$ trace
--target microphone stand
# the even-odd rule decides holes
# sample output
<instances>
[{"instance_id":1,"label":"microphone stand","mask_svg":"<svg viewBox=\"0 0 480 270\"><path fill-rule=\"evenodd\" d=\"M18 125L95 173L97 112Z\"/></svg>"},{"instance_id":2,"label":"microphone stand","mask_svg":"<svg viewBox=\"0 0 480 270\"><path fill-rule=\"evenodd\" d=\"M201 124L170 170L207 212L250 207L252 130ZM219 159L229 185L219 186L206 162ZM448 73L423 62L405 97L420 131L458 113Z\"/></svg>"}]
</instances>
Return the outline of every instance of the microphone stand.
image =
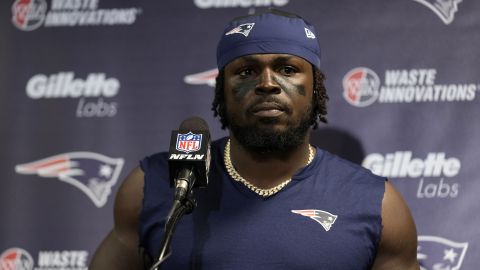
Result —
<instances>
[{"instance_id":1,"label":"microphone stand","mask_svg":"<svg viewBox=\"0 0 480 270\"><path fill-rule=\"evenodd\" d=\"M150 270L159 270L161 264L171 255L170 249L170 245L173 234L179 221L181 217L186 214L190 214L196 206L196 202L191 189L186 197L182 199L175 199L172 207L167 218L165 227L165 231L162 242L160 253L156 262L151 266Z\"/></svg>"}]
</instances>

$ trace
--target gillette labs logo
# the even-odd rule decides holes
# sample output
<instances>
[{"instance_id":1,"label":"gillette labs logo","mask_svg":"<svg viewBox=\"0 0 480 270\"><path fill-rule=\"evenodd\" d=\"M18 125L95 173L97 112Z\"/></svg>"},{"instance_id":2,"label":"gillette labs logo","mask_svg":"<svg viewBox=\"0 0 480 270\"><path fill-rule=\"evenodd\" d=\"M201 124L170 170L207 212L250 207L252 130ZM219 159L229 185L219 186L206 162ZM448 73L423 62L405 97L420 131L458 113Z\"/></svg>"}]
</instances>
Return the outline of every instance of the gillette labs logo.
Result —
<instances>
[{"instance_id":1,"label":"gillette labs logo","mask_svg":"<svg viewBox=\"0 0 480 270\"><path fill-rule=\"evenodd\" d=\"M118 93L121 85L117 78L107 78L105 73L89 73L85 79L77 78L73 72L58 72L60 73L50 75L38 74L31 77L26 84L26 95L30 98L35 100L50 99L62 99L69 98L80 99L76 111L76 117L111 117L116 116L118 104L115 102L109 102L105 99L115 97Z\"/></svg>"},{"instance_id":2,"label":"gillette labs logo","mask_svg":"<svg viewBox=\"0 0 480 270\"><path fill-rule=\"evenodd\" d=\"M461 166L460 160L456 158L446 158L446 154L442 152L438 153L428 153L425 159L416 158L412 158L412 151L397 151L397 152L384 155L377 153L369 154L363 161L362 166L372 170L373 173L387 177L403 177L417 178L422 176L427 177L441 177L439 176L451 177L455 176L459 173Z\"/></svg>"},{"instance_id":3,"label":"gillette labs logo","mask_svg":"<svg viewBox=\"0 0 480 270\"><path fill-rule=\"evenodd\" d=\"M455 181L454 177L459 174L461 167L461 163L459 159L454 157L447 157L446 153L442 152L431 152L427 154L425 158L418 158L414 157L412 151L396 151L398 152L385 154L373 153L366 156L362 163L363 167L370 169L373 173L387 178L420 179L417 191L417 198L454 198L458 196L460 184Z\"/></svg>"}]
</instances>

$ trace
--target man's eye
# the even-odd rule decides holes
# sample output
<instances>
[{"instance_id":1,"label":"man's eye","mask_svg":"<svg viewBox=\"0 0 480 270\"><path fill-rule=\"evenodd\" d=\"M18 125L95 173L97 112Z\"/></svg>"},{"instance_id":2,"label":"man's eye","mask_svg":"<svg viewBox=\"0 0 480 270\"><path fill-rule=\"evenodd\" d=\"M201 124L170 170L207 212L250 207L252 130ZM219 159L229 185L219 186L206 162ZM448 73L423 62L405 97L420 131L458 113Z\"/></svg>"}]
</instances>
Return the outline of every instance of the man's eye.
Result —
<instances>
[{"instance_id":1,"label":"man's eye","mask_svg":"<svg viewBox=\"0 0 480 270\"><path fill-rule=\"evenodd\" d=\"M244 69L243 69L238 72L238 75L241 77L246 77L252 75L253 71L252 69L248 68Z\"/></svg>"},{"instance_id":2,"label":"man's eye","mask_svg":"<svg viewBox=\"0 0 480 270\"><path fill-rule=\"evenodd\" d=\"M245 77L246 76L252 75L253 72L251 68L245 68L241 70L238 73L238 75Z\"/></svg>"},{"instance_id":3,"label":"man's eye","mask_svg":"<svg viewBox=\"0 0 480 270\"><path fill-rule=\"evenodd\" d=\"M286 66L281 68L280 72L285 75L292 75L296 73L297 72L295 68L294 67Z\"/></svg>"}]
</instances>

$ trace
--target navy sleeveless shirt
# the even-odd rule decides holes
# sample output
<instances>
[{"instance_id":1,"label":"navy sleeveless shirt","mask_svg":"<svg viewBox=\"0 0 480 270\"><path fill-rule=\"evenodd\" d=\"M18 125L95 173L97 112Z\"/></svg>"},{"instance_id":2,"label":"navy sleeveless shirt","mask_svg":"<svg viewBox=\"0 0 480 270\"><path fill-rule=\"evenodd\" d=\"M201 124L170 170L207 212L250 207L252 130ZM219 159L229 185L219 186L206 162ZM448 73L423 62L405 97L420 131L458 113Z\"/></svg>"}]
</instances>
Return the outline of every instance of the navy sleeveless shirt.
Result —
<instances>
[{"instance_id":1,"label":"navy sleeveless shirt","mask_svg":"<svg viewBox=\"0 0 480 270\"><path fill-rule=\"evenodd\" d=\"M225 138L212 143L212 165L210 170L208 187L194 191L198 204L195 210L181 219L173 236L171 247L172 255L166 260L161 269L202 269L207 270L222 269L237 270L254 269L258 270L283 269L317 269L354 270L369 269L372 265L376 255L381 232L381 206L385 188L385 179L374 175L370 171L317 148L317 153L311 164L299 170L293 177L291 182L278 193L268 198L263 198L231 178L226 171L223 161L223 153L226 142ZM144 199L139 228L140 246L145 249L151 258L157 258L164 231L164 222L173 201L173 189L169 185L167 153L159 153L143 159L140 164L145 174Z\"/></svg>"}]
</instances>

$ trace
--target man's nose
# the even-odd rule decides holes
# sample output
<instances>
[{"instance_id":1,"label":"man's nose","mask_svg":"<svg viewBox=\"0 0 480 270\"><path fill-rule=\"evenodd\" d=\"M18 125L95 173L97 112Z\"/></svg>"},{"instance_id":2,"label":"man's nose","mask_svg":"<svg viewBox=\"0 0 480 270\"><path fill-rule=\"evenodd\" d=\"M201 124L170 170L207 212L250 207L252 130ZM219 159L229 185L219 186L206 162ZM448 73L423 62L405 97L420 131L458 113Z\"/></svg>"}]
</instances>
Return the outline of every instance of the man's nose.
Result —
<instances>
[{"instance_id":1,"label":"man's nose","mask_svg":"<svg viewBox=\"0 0 480 270\"><path fill-rule=\"evenodd\" d=\"M277 94L281 92L281 90L278 84L275 79L275 73L273 70L269 69L264 69L259 76L259 80L257 84L255 89L257 94Z\"/></svg>"}]
</instances>

